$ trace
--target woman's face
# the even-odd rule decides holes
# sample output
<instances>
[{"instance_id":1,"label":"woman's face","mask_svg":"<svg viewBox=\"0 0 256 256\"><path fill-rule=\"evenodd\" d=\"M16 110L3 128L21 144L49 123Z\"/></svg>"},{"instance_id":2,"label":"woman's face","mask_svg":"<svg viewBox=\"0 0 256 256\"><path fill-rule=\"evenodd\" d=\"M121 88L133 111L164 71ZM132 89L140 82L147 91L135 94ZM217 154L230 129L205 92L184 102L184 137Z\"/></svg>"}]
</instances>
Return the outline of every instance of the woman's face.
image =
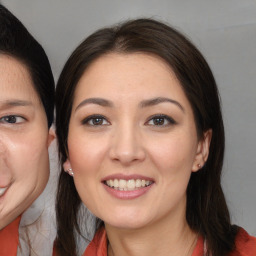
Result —
<instances>
[{"instance_id":1,"label":"woman's face","mask_svg":"<svg viewBox=\"0 0 256 256\"><path fill-rule=\"evenodd\" d=\"M72 168L74 173L74 181L78 192L84 204L98 217L103 220L105 224L120 228L140 228L166 218L185 218L186 198L186 189L192 172L198 170L198 164L202 165L207 157L209 138L206 134L204 142L198 140L192 109L183 91L179 82L167 64L159 58L142 53L130 54L116 54L112 53L101 57L90 65L81 78L76 88L69 127L68 142L69 158L64 164L64 169Z\"/></svg>"},{"instance_id":2,"label":"woman's face","mask_svg":"<svg viewBox=\"0 0 256 256\"><path fill-rule=\"evenodd\" d=\"M11 57L4 55L0 55L0 68L1 72L0 79L0 170L0 230L7 225L23 212L37 198L44 188L47 182L49 173L48 146L52 138L48 131L46 114L37 94L33 86L33 84L27 69L22 63Z\"/></svg>"}]
</instances>

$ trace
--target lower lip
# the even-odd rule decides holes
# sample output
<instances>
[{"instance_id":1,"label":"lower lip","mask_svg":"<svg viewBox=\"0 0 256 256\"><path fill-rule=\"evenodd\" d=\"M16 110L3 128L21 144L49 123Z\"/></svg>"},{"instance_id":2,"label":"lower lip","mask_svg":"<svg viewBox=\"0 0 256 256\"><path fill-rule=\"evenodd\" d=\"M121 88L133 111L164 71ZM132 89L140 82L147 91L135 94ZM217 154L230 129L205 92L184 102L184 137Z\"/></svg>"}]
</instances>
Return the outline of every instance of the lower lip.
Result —
<instances>
[{"instance_id":1,"label":"lower lip","mask_svg":"<svg viewBox=\"0 0 256 256\"><path fill-rule=\"evenodd\" d=\"M108 193L109 193L116 198L125 200L134 199L139 197L143 195L149 191L152 187L155 184L153 183L146 187L141 188L136 190L125 191L117 190L111 187L110 187L103 183L104 187Z\"/></svg>"}]
</instances>

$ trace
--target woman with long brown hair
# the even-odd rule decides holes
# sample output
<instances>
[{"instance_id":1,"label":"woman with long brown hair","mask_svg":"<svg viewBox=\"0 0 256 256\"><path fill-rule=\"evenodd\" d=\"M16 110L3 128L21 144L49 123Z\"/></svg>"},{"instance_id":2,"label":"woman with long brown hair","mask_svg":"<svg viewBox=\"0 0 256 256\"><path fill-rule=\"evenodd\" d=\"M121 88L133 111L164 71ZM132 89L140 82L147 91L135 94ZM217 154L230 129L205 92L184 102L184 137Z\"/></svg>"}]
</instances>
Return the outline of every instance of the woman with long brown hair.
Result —
<instances>
[{"instance_id":1,"label":"woman with long brown hair","mask_svg":"<svg viewBox=\"0 0 256 256\"><path fill-rule=\"evenodd\" d=\"M79 211L82 201L97 218L95 227L96 235L83 254L88 256L99 255L117 256L172 255L202 255L213 256L256 255L256 239L250 236L241 228L231 225L230 216L221 185L221 175L224 153L224 130L218 90L210 68L201 54L189 40L176 30L160 22L149 19L138 19L95 32L81 43L71 55L64 67L57 84L56 129L59 145L59 153L62 166L59 182L57 198L57 235L54 252L58 255L77 255L75 234L80 233Z\"/></svg>"}]
</instances>

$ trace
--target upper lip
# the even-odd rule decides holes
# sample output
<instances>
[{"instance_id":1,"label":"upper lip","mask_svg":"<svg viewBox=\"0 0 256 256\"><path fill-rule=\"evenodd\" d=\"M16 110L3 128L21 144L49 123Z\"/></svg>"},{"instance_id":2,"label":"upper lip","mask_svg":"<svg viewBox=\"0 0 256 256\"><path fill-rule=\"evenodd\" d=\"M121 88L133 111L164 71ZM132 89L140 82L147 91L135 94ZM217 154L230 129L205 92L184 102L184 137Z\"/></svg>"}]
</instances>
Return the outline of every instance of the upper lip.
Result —
<instances>
[{"instance_id":1,"label":"upper lip","mask_svg":"<svg viewBox=\"0 0 256 256\"><path fill-rule=\"evenodd\" d=\"M138 179L152 181L153 183L154 179L146 176L135 174L131 174L127 175L119 173L118 173L116 174L109 175L105 177L100 181L104 182L104 181L117 179L130 180L134 179L134 180Z\"/></svg>"}]
</instances>

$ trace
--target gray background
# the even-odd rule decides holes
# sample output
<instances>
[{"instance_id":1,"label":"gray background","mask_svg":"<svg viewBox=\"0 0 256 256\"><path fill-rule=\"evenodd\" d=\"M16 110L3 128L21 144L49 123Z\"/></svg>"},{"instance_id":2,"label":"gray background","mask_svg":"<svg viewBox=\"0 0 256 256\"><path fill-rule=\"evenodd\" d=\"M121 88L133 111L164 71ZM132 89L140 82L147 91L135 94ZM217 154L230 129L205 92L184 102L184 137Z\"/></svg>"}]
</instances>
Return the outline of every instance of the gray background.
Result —
<instances>
[{"instance_id":1,"label":"gray background","mask_svg":"<svg viewBox=\"0 0 256 256\"><path fill-rule=\"evenodd\" d=\"M256 0L250 0L156 0L137 0L127 1L110 0L106 1L102 0L5 0L1 1L21 20L30 31L41 43L49 56L56 81L64 63L71 52L82 40L96 29L131 18L140 17L153 17L169 23L185 33L199 48L209 62L219 86L223 104L223 112L227 138L226 155L224 166L223 185L232 217L233 222L245 228L252 234L256 235L256 173L255 169L256 163L256 40ZM56 187L54 178L57 171L57 156L53 145L51 149L52 168L52 177L47 189L51 191Z\"/></svg>"}]
</instances>

